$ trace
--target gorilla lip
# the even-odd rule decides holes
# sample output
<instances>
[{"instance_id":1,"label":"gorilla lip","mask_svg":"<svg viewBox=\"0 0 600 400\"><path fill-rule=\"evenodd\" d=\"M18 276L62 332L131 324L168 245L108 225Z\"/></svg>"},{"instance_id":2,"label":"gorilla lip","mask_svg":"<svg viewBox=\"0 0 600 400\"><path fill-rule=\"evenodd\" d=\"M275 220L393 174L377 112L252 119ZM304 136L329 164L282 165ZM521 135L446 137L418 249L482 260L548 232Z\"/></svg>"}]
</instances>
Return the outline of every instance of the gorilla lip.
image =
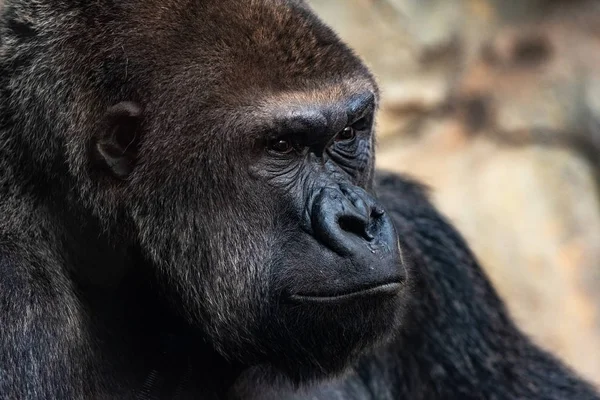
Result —
<instances>
[{"instance_id":1,"label":"gorilla lip","mask_svg":"<svg viewBox=\"0 0 600 400\"><path fill-rule=\"evenodd\" d=\"M401 282L391 282L388 283L370 287L352 292L333 295L305 294L296 294L290 295L289 299L294 302L330 303L359 299L376 295L393 295L397 294L401 287Z\"/></svg>"}]
</instances>

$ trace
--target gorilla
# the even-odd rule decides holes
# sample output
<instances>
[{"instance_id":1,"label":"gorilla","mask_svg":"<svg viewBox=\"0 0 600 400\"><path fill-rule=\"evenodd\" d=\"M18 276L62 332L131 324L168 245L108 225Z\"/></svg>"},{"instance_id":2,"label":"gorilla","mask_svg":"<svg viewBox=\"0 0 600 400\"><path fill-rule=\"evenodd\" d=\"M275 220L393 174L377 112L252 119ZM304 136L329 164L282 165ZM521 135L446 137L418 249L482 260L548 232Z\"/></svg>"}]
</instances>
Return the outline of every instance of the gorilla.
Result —
<instances>
[{"instance_id":1,"label":"gorilla","mask_svg":"<svg viewBox=\"0 0 600 400\"><path fill-rule=\"evenodd\" d=\"M374 121L379 99L376 81L356 55L299 0L4 0L0 26L0 398L9 399L599 399L593 388L518 331L464 241L429 203L424 189L406 178L374 171Z\"/></svg>"}]
</instances>

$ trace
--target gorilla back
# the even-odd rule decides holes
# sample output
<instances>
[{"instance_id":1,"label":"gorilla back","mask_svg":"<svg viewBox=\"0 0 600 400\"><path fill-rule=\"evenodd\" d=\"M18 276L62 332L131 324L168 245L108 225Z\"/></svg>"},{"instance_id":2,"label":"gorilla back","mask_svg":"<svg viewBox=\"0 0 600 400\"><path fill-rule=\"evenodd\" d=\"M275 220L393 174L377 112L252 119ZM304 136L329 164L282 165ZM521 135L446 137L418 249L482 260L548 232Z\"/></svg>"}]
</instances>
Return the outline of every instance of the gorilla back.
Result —
<instances>
[{"instance_id":1,"label":"gorilla back","mask_svg":"<svg viewBox=\"0 0 600 400\"><path fill-rule=\"evenodd\" d=\"M501 304L467 251L444 260L452 266L466 260L475 272L454 276L473 294L493 300L479 303L453 325L453 308L463 300L440 270L448 265L428 262L439 248L455 244L452 231L408 211L411 229L406 229L397 213L426 203L425 199L409 205L393 200L409 194L400 184L380 200L374 190L373 116L378 105L378 90L370 73L345 45L311 13L303 0L6 0L0 18L0 369L0 397L38 399L192 398L211 399L259 397L288 384L293 390L350 372L341 387L317 386L315 396L384 399L381 390L416 398L464 398L465 390L478 392L483 381L461 381L467 376L486 376L489 361L499 359L503 347L478 358L479 347L469 347L447 332L488 347L491 337L471 336L486 319L473 316L505 315ZM535 384L547 384L548 392L593 397L591 388L530 344L509 324L506 331L490 331L505 342L508 336L538 357L551 378L561 377L554 386L536 376ZM439 358L452 374L444 375L431 360L438 354L469 361L459 375L451 357ZM518 376L518 363L500 365L505 377ZM462 384L463 392L451 392L452 384ZM487 391L486 398L509 398ZM411 250L408 259L401 257L402 248ZM416 381L424 387L407 390ZM516 397L525 392L505 390ZM495 382L508 387L509 379Z\"/></svg>"}]
</instances>

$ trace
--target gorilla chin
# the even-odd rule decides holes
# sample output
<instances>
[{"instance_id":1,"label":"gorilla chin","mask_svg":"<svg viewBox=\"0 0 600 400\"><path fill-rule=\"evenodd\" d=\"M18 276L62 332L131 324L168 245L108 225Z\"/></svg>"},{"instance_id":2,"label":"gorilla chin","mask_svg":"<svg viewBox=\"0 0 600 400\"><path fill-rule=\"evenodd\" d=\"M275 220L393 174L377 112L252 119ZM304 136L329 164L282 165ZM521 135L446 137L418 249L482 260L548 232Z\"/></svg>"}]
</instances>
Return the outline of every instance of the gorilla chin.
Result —
<instances>
[{"instance_id":1,"label":"gorilla chin","mask_svg":"<svg viewBox=\"0 0 600 400\"><path fill-rule=\"evenodd\" d=\"M348 294L329 297L320 297L292 295L278 307L278 326L271 330L272 365L286 376L292 383L299 384L340 375L362 355L367 351L388 340L397 329L401 319L403 284L392 283Z\"/></svg>"}]
</instances>

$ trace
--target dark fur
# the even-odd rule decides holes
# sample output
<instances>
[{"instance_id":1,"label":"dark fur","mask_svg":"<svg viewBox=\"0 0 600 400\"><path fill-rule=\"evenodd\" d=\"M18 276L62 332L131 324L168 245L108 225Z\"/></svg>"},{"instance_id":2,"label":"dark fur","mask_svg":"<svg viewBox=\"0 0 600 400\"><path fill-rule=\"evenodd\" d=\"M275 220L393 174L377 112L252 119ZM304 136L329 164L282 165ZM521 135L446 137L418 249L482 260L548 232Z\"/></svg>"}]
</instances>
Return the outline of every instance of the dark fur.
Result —
<instances>
[{"instance_id":1,"label":"dark fur","mask_svg":"<svg viewBox=\"0 0 600 400\"><path fill-rule=\"evenodd\" d=\"M340 103L359 91L377 92L369 72L337 37L313 16L302 1L282 0L7 0L3 6L0 33L0 397L38 399L61 398L189 398L264 397L277 388L279 376L301 386L335 376L355 364L345 382L315 389L317 398L413 398L594 398L592 390L549 356L534 347L511 325L502 305L460 238L440 219L414 185L390 176L380 181L380 199L395 219L409 270L409 281L396 301L377 307L369 304L316 312L300 307L291 310L278 303L278 289L306 286L318 271L308 269L319 262L322 254L302 246L306 237L297 235L297 203L316 186L331 183L329 175L299 182L269 172L272 165L257 163L256 146L265 130L280 127L270 117L277 111ZM95 145L109 143L107 110L125 100L141 104L144 116L128 138L117 178L101 162ZM337 176L369 191L373 174L373 140L368 136L350 173ZM371 351L399 323L396 340L376 353Z\"/></svg>"}]
</instances>

